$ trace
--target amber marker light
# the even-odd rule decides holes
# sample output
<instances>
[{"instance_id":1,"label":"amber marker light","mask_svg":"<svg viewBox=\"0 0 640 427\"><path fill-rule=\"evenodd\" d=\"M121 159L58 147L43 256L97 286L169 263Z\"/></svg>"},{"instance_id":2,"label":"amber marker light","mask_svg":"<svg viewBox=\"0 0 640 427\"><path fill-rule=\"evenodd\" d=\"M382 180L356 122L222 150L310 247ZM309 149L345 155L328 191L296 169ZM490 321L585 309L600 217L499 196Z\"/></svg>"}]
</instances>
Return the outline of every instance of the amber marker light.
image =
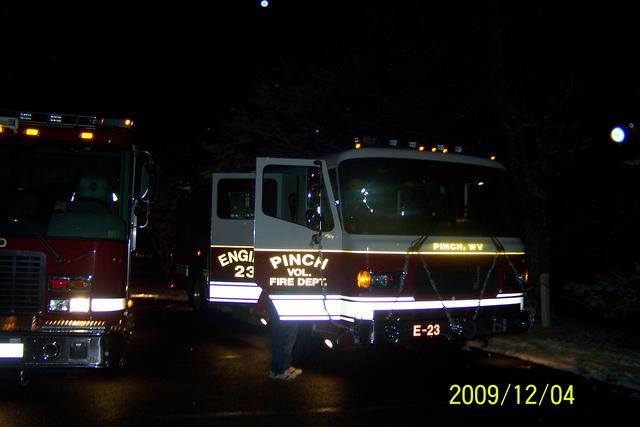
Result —
<instances>
[{"instance_id":1,"label":"amber marker light","mask_svg":"<svg viewBox=\"0 0 640 427\"><path fill-rule=\"evenodd\" d=\"M4 128L1 124L0 127L0 134L4 133Z\"/></svg>"},{"instance_id":2,"label":"amber marker light","mask_svg":"<svg viewBox=\"0 0 640 427\"><path fill-rule=\"evenodd\" d=\"M437 151L437 147L432 147L431 150L431 152L435 153Z\"/></svg>"},{"instance_id":3,"label":"amber marker light","mask_svg":"<svg viewBox=\"0 0 640 427\"><path fill-rule=\"evenodd\" d=\"M493 156L490 156L490 160L495 161L496 160L496 156L495 155L491 155Z\"/></svg>"},{"instance_id":4,"label":"amber marker light","mask_svg":"<svg viewBox=\"0 0 640 427\"><path fill-rule=\"evenodd\" d=\"M357 278L357 284L358 288L362 288L366 289L370 288L371 278L369 271L363 270L358 273Z\"/></svg>"},{"instance_id":5,"label":"amber marker light","mask_svg":"<svg viewBox=\"0 0 640 427\"><path fill-rule=\"evenodd\" d=\"M40 134L40 133L39 129L35 128L26 128L23 133L28 136L39 136Z\"/></svg>"},{"instance_id":6,"label":"amber marker light","mask_svg":"<svg viewBox=\"0 0 640 427\"><path fill-rule=\"evenodd\" d=\"M134 303L133 299L128 299L127 302L127 308L130 309L133 307Z\"/></svg>"},{"instance_id":7,"label":"amber marker light","mask_svg":"<svg viewBox=\"0 0 640 427\"><path fill-rule=\"evenodd\" d=\"M355 144L355 149L360 149L361 147L361 142L360 144L359 142Z\"/></svg>"},{"instance_id":8,"label":"amber marker light","mask_svg":"<svg viewBox=\"0 0 640 427\"><path fill-rule=\"evenodd\" d=\"M125 119L124 122L124 126L127 127L131 127L133 124L133 120L129 119Z\"/></svg>"},{"instance_id":9,"label":"amber marker light","mask_svg":"<svg viewBox=\"0 0 640 427\"><path fill-rule=\"evenodd\" d=\"M418 151L424 151L425 149L426 148L422 145L421 144L418 148Z\"/></svg>"},{"instance_id":10,"label":"amber marker light","mask_svg":"<svg viewBox=\"0 0 640 427\"><path fill-rule=\"evenodd\" d=\"M80 139L87 140L93 140L95 136L93 132L84 131L80 133Z\"/></svg>"}]
</instances>

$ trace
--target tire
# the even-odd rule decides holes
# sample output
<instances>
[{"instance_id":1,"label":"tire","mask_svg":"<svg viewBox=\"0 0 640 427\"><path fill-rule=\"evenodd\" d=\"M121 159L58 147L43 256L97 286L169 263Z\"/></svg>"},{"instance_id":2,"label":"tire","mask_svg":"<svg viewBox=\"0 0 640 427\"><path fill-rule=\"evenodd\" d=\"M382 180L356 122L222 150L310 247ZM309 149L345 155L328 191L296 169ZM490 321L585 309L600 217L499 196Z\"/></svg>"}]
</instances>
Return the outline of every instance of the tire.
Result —
<instances>
[{"instance_id":1,"label":"tire","mask_svg":"<svg viewBox=\"0 0 640 427\"><path fill-rule=\"evenodd\" d=\"M207 306L207 298L206 289L204 285L204 279L201 274L196 278L190 282L189 291L189 303L195 312L201 312L205 310Z\"/></svg>"}]
</instances>

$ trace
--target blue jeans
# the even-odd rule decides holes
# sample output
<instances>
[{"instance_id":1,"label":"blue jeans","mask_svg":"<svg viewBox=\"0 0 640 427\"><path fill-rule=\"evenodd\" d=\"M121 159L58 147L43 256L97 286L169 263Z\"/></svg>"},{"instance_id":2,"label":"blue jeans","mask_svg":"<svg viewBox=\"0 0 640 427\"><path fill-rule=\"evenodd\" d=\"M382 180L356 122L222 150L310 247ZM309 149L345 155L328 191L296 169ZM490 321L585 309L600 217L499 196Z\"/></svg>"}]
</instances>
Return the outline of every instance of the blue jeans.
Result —
<instances>
[{"instance_id":1,"label":"blue jeans","mask_svg":"<svg viewBox=\"0 0 640 427\"><path fill-rule=\"evenodd\" d=\"M298 326L297 322L282 322L279 319L273 303L269 302L269 315L270 319L269 324L271 335L272 354L271 365L271 371L276 375L283 373L287 368L291 366L292 352L296 341L298 330Z\"/></svg>"}]
</instances>

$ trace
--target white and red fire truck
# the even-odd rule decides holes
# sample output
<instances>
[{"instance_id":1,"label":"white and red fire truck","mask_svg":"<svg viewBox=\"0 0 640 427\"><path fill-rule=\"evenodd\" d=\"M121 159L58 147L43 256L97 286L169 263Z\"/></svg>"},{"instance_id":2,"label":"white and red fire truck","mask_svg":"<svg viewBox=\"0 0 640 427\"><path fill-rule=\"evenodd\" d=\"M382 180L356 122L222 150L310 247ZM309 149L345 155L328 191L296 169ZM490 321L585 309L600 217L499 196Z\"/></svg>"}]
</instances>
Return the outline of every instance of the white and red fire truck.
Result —
<instances>
[{"instance_id":1,"label":"white and red fire truck","mask_svg":"<svg viewBox=\"0 0 640 427\"><path fill-rule=\"evenodd\" d=\"M137 229L145 226L148 220L150 155L133 146L131 120L30 112L4 112L0 117L0 368L61 367L107 367L124 363L126 345L132 326L128 293L131 253L135 249Z\"/></svg>"},{"instance_id":2,"label":"white and red fire truck","mask_svg":"<svg viewBox=\"0 0 640 427\"><path fill-rule=\"evenodd\" d=\"M212 304L253 306L253 311L269 298L281 321L313 323L313 331L323 337L328 346L388 342L409 342L441 337L466 339L477 336L528 329L533 319L526 296L527 276L524 251L505 168L493 158L484 158L448 153L445 146L427 150L416 144L404 149L397 147L367 147L358 141L356 148L318 160L258 158L255 174L214 173L207 300Z\"/></svg>"}]
</instances>

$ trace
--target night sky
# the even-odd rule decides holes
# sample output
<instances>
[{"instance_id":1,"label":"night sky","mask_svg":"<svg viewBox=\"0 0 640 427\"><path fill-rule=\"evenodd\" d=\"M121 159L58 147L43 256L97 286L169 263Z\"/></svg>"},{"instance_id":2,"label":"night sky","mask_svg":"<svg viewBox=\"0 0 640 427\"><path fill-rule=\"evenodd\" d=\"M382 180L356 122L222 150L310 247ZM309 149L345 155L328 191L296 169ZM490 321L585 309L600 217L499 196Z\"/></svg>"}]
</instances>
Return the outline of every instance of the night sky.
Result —
<instances>
[{"instance_id":1,"label":"night sky","mask_svg":"<svg viewBox=\"0 0 640 427\"><path fill-rule=\"evenodd\" d=\"M586 117L585 124L602 123L604 133L607 121L637 113L638 90L635 40L632 12L623 2L600 5L558 5L554 2L455 2L337 2L272 0L266 9L255 0L199 4L120 4L114 3L63 5L60 1L36 6L24 3L2 6L2 41L3 108L22 108L135 115L148 128L203 130L220 127L230 110L251 99L261 78L274 83L283 78L283 64L302 79L311 70L349 69L339 77L353 92L341 87L339 103L364 121L375 114L381 99L364 96L377 88L391 104L422 111L412 117L413 125L398 126L422 137L450 135L464 139L489 131L482 98L490 95L496 63L496 36L501 43L501 68L508 81L519 76L518 101L538 112L548 107L547 98L561 97L567 80L575 78L576 115ZM381 114L383 128L394 131L397 121L393 114ZM413 104L405 102L410 93L417 98Z\"/></svg>"}]
</instances>

